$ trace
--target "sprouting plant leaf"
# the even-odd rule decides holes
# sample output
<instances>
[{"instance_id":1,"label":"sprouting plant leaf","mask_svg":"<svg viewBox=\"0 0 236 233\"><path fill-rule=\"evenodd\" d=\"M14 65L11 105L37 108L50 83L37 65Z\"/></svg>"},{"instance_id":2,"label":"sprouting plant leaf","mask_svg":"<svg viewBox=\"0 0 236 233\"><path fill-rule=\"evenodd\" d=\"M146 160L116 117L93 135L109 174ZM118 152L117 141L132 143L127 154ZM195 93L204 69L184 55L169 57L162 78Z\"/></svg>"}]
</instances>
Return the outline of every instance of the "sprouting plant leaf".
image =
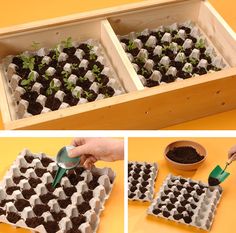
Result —
<instances>
[{"instance_id":1,"label":"sprouting plant leaf","mask_svg":"<svg viewBox=\"0 0 236 233\"><path fill-rule=\"evenodd\" d=\"M145 68L141 68L141 74L143 75L148 74L148 72Z\"/></svg>"},{"instance_id":2,"label":"sprouting plant leaf","mask_svg":"<svg viewBox=\"0 0 236 233\"><path fill-rule=\"evenodd\" d=\"M192 67L189 63L189 65L185 66L184 71L188 73L191 73L192 71Z\"/></svg>"},{"instance_id":3,"label":"sprouting plant leaf","mask_svg":"<svg viewBox=\"0 0 236 233\"><path fill-rule=\"evenodd\" d=\"M22 87L23 86L26 86L31 82L27 79L23 79L21 82Z\"/></svg>"},{"instance_id":4,"label":"sprouting plant leaf","mask_svg":"<svg viewBox=\"0 0 236 233\"><path fill-rule=\"evenodd\" d=\"M28 77L28 80L30 80L30 82L34 81L34 72L31 72Z\"/></svg>"},{"instance_id":5,"label":"sprouting plant leaf","mask_svg":"<svg viewBox=\"0 0 236 233\"><path fill-rule=\"evenodd\" d=\"M38 42L32 41L32 45L31 46L34 50L38 50L40 47L40 43Z\"/></svg>"},{"instance_id":6,"label":"sprouting plant leaf","mask_svg":"<svg viewBox=\"0 0 236 233\"><path fill-rule=\"evenodd\" d=\"M43 76L45 80L49 80L49 76L47 74L43 74L45 75L41 75Z\"/></svg>"},{"instance_id":7,"label":"sprouting plant leaf","mask_svg":"<svg viewBox=\"0 0 236 233\"><path fill-rule=\"evenodd\" d=\"M101 72L99 67L97 65L93 65L92 72L92 73L96 75L100 74L100 72Z\"/></svg>"},{"instance_id":8,"label":"sprouting plant leaf","mask_svg":"<svg viewBox=\"0 0 236 233\"><path fill-rule=\"evenodd\" d=\"M130 51L136 48L136 47L133 41L130 40L128 45L127 46L127 50Z\"/></svg>"},{"instance_id":9,"label":"sprouting plant leaf","mask_svg":"<svg viewBox=\"0 0 236 233\"><path fill-rule=\"evenodd\" d=\"M84 93L87 99L92 97L93 95L93 93L86 91L84 91Z\"/></svg>"},{"instance_id":10,"label":"sprouting plant leaf","mask_svg":"<svg viewBox=\"0 0 236 233\"><path fill-rule=\"evenodd\" d=\"M21 58L23 62L23 68L26 69L30 69L32 71L34 69L35 59L36 58L28 56L22 55L21 54Z\"/></svg>"},{"instance_id":11,"label":"sprouting plant leaf","mask_svg":"<svg viewBox=\"0 0 236 233\"><path fill-rule=\"evenodd\" d=\"M79 65L75 63L74 62L71 66L71 69L76 70L79 68Z\"/></svg>"},{"instance_id":12,"label":"sprouting plant leaf","mask_svg":"<svg viewBox=\"0 0 236 233\"><path fill-rule=\"evenodd\" d=\"M46 64L47 63L43 62L42 63L38 65L39 70L41 70Z\"/></svg>"},{"instance_id":13,"label":"sprouting plant leaf","mask_svg":"<svg viewBox=\"0 0 236 233\"><path fill-rule=\"evenodd\" d=\"M21 84L23 87L24 85L27 90L29 88L27 87L31 84L30 83L34 81L34 74L35 73L31 72L28 77L27 79L23 79L21 82Z\"/></svg>"},{"instance_id":14,"label":"sprouting plant leaf","mask_svg":"<svg viewBox=\"0 0 236 233\"><path fill-rule=\"evenodd\" d=\"M205 46L205 43L203 38L201 38L196 42L195 47L199 49L202 48L206 47Z\"/></svg>"},{"instance_id":15,"label":"sprouting plant leaf","mask_svg":"<svg viewBox=\"0 0 236 233\"><path fill-rule=\"evenodd\" d=\"M180 62L184 63L183 62L185 61L185 57L183 53L180 53L178 57Z\"/></svg>"},{"instance_id":16,"label":"sprouting plant leaf","mask_svg":"<svg viewBox=\"0 0 236 233\"><path fill-rule=\"evenodd\" d=\"M64 70L60 73L64 76L63 77L67 79L69 77L70 73L67 71Z\"/></svg>"},{"instance_id":17,"label":"sprouting plant leaf","mask_svg":"<svg viewBox=\"0 0 236 233\"><path fill-rule=\"evenodd\" d=\"M80 76L79 75L78 80L81 82L83 82L87 80L88 79L85 75L84 77Z\"/></svg>"},{"instance_id":18,"label":"sprouting plant leaf","mask_svg":"<svg viewBox=\"0 0 236 233\"><path fill-rule=\"evenodd\" d=\"M184 50L183 47L183 46L178 45L178 51L181 52Z\"/></svg>"},{"instance_id":19,"label":"sprouting plant leaf","mask_svg":"<svg viewBox=\"0 0 236 233\"><path fill-rule=\"evenodd\" d=\"M53 92L57 92L59 89L59 87L57 86L55 86L55 84L54 80L52 80L49 85L49 87L46 92L47 95L51 95Z\"/></svg>"},{"instance_id":20,"label":"sprouting plant leaf","mask_svg":"<svg viewBox=\"0 0 236 233\"><path fill-rule=\"evenodd\" d=\"M60 51L58 50L58 46L57 44L53 50L55 53L52 58L54 60L58 61L59 55L60 55Z\"/></svg>"},{"instance_id":21,"label":"sprouting plant leaf","mask_svg":"<svg viewBox=\"0 0 236 233\"><path fill-rule=\"evenodd\" d=\"M87 48L91 51L93 48L93 46L88 44L87 43Z\"/></svg>"},{"instance_id":22,"label":"sprouting plant leaf","mask_svg":"<svg viewBox=\"0 0 236 233\"><path fill-rule=\"evenodd\" d=\"M145 63L145 59L146 59L144 55L142 56L136 57L134 61L140 63L138 62Z\"/></svg>"},{"instance_id":23,"label":"sprouting plant leaf","mask_svg":"<svg viewBox=\"0 0 236 233\"><path fill-rule=\"evenodd\" d=\"M96 60L97 57L95 53L90 53L89 58L91 60Z\"/></svg>"},{"instance_id":24,"label":"sprouting plant leaf","mask_svg":"<svg viewBox=\"0 0 236 233\"><path fill-rule=\"evenodd\" d=\"M61 44L65 47L63 48L69 48L73 47L72 42L72 37L68 37L66 40L62 41L61 40Z\"/></svg>"},{"instance_id":25,"label":"sprouting plant leaf","mask_svg":"<svg viewBox=\"0 0 236 233\"><path fill-rule=\"evenodd\" d=\"M78 91L76 95L76 97L78 100L81 96L81 93Z\"/></svg>"},{"instance_id":26,"label":"sprouting plant leaf","mask_svg":"<svg viewBox=\"0 0 236 233\"><path fill-rule=\"evenodd\" d=\"M189 58L190 63L194 66L198 64L198 60L192 57Z\"/></svg>"}]
</instances>

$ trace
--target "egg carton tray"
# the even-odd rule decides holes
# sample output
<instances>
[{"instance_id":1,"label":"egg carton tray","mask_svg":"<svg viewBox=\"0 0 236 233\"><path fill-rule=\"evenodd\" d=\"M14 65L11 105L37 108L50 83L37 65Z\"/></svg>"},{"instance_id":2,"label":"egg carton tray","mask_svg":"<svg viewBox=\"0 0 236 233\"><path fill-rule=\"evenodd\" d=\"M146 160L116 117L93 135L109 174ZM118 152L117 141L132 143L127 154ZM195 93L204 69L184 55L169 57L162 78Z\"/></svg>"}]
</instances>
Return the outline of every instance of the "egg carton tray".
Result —
<instances>
[{"instance_id":1,"label":"egg carton tray","mask_svg":"<svg viewBox=\"0 0 236 233\"><path fill-rule=\"evenodd\" d=\"M33 154L25 148L18 156L15 161L6 174L0 184L0 222L10 224L14 226L28 229L33 232L48 233L96 233L100 220L100 214L104 207L105 202L112 190L115 177L115 173L109 168L98 168L94 167L90 170L86 170L82 167L67 171L60 183L54 188L51 186L57 170L57 165L55 161L43 153Z\"/></svg>"},{"instance_id":2,"label":"egg carton tray","mask_svg":"<svg viewBox=\"0 0 236 233\"><path fill-rule=\"evenodd\" d=\"M154 216L167 219L173 221L196 227L205 230L210 231L214 218L216 210L222 195L222 188L219 186L214 187L210 187L200 181L195 181L189 178L184 178L180 176L174 176L171 174L169 174L163 184L157 196L152 203L148 209L147 213Z\"/></svg>"},{"instance_id":3,"label":"egg carton tray","mask_svg":"<svg viewBox=\"0 0 236 233\"><path fill-rule=\"evenodd\" d=\"M107 98L106 94L99 93L99 89L102 85L97 81L96 77L92 71L92 69L88 69L90 61L89 61L84 57L85 53L84 50L78 47L83 44L92 47L91 52L97 56L96 62L98 62L105 67L101 71L101 75L105 75L109 80L106 85L109 87L113 88L114 92L113 96L119 95L126 92L125 91L110 62L102 46L98 41L91 39L81 42L73 41L72 45L76 48L76 52L73 54L79 61L79 63L72 64L72 61L67 60L71 55L63 51L65 47L61 44L56 47L59 53L58 58L58 62L65 63L62 72L66 73L70 76L67 77L69 83L75 86L72 92L72 97L80 96L79 100L76 104L70 105L70 103L63 100L66 94L64 89L60 89L63 86L62 79L56 78L59 76L57 68L49 66L44 75L40 74L34 70L29 73L28 78L32 75L34 83L31 88L31 91L39 93L35 100L37 104L42 106L40 110L28 111L29 105L31 104L27 99L23 99L20 97L26 93L24 86L20 85L22 78L17 73L18 66L11 61L15 56L10 55L3 59L3 70L12 94L12 98L14 101L18 119L39 114L66 108L77 105L89 102L88 99L83 96L84 88L76 84L81 75L87 78L92 83L88 91L93 91L97 96L95 101ZM46 104L47 96L45 92L41 93L41 89L45 86L37 79L42 76L47 76L53 83L53 88L58 89L53 96L59 100L56 107L45 106ZM42 48L37 51L26 51L21 54L25 56L38 56L42 58L42 64L50 65L53 60L48 54L54 50L46 48ZM73 69L82 69L83 67L86 71L84 75L73 73ZM29 99L32 100L33 96Z\"/></svg>"},{"instance_id":4,"label":"egg carton tray","mask_svg":"<svg viewBox=\"0 0 236 233\"><path fill-rule=\"evenodd\" d=\"M157 177L158 169L157 163L137 162L138 161L133 162L129 161L131 162L128 162L128 199L131 200L136 200L144 202L145 201L152 201L154 196L154 188L156 177Z\"/></svg>"},{"instance_id":5,"label":"egg carton tray","mask_svg":"<svg viewBox=\"0 0 236 233\"><path fill-rule=\"evenodd\" d=\"M155 86L185 79L220 70L230 66L220 54L203 31L199 28L197 24L191 21L181 23L177 23L167 26L161 26L155 29L146 29L141 32L132 32L127 35L118 36L122 46L134 68L142 84L147 87Z\"/></svg>"}]
</instances>

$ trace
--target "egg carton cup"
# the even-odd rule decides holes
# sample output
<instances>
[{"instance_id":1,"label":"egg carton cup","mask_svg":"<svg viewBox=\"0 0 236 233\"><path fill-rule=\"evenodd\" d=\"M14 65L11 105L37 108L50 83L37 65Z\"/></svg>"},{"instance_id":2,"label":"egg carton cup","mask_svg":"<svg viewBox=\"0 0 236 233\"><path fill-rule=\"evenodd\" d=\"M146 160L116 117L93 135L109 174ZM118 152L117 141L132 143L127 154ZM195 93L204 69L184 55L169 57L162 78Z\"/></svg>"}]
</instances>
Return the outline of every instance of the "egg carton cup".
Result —
<instances>
[{"instance_id":1,"label":"egg carton cup","mask_svg":"<svg viewBox=\"0 0 236 233\"><path fill-rule=\"evenodd\" d=\"M3 59L2 60L1 71L3 72L8 84L14 104L16 111L18 119L33 116L27 110L29 103L27 100L21 99L21 95L27 91L19 85L22 79L19 75L16 74L17 65L11 62L14 55L10 55ZM107 56L104 49L101 44L96 40L90 39L81 43L77 42L73 42L74 47L84 43L94 47L90 50L97 55L97 60L105 67L100 73L106 75L109 79L107 85L113 88L115 92L113 96L119 95L125 93L123 86ZM43 108L40 114L45 113L53 111L45 106L46 96L40 94L41 83L37 82L36 81L32 87L32 91L36 91L39 95L36 101L41 104ZM91 71L89 69L85 75L93 84L89 88L99 95L95 100L95 101L107 98L102 94L98 94L98 91L101 84L94 81L95 77ZM51 58L47 56L50 50L46 48L42 48L37 51L33 52L27 51L21 54L28 55L37 55L43 57L43 61L47 64L51 61ZM79 67L87 67L89 61L83 58L84 51L78 48L74 54L81 60ZM71 106L67 103L63 102L64 92L59 90L55 95L61 102L59 109L63 109ZM59 44L58 49L60 53L58 61L65 61L68 56L67 54L63 52L63 46ZM83 90L80 86L76 86L72 94L72 95L77 96L78 93L82 95ZM56 71L54 67L49 67L45 72L48 76L52 76ZM75 84L79 77L75 75L71 74L68 79L70 82ZM64 67L63 66L64 71L71 73L71 68L72 64L66 63ZM80 98L80 99L77 105L83 104L88 102L87 98ZM60 79L54 79L54 85L60 88L61 84ZM33 72L33 78L35 82L36 79L39 75L36 71L32 71L29 75Z\"/></svg>"},{"instance_id":2,"label":"egg carton cup","mask_svg":"<svg viewBox=\"0 0 236 233\"><path fill-rule=\"evenodd\" d=\"M203 30L194 22L188 21L181 23L175 23L171 25L167 26L161 26L157 28L151 30L149 29L145 29L141 32L131 32L128 34L122 36L118 35L119 40L123 39L127 39L132 40L134 44L140 51L136 57L139 58L144 59L145 63L144 66L148 71L152 72L150 79L154 81L158 81L160 85L167 83L161 80L162 75L159 71L157 72L152 69L155 63L152 59L148 59L148 52L143 46L145 45L153 48L153 54L158 55L162 54L163 47L159 45L156 45L157 39L153 36L151 34L145 44L139 39L137 37L141 35L149 35L151 31L156 32L160 31L165 33L161 39L162 42L169 42L171 49L175 55L175 61L181 61L185 59L185 55L178 49L178 43L172 42L172 36L169 31L178 30L178 37L184 40L183 48L186 49L190 48L193 42L191 39L186 39L186 34L185 30L178 28L182 26L189 27L191 31L190 35L194 37L198 40L202 40L205 44L206 48L205 54L209 55L212 60L212 65L220 69L230 67L226 61L220 54L220 53L210 40ZM189 56L190 58L197 59L198 63L197 67L201 67L205 68L208 64L207 59L199 59L200 51L199 49L195 48ZM177 71L175 67L170 66L170 60L168 56L164 56L158 63L161 65L169 67L166 73L166 75L172 74L171 75L175 76ZM127 49L128 47L125 43L121 42L121 44L126 53L136 72L138 72L139 68L137 64L133 63L135 58ZM192 63L186 63L182 70L186 72L186 67L188 72L192 73ZM146 79L142 74L137 75L145 87L146 83ZM184 80L180 77L177 77L175 81ZM209 73L214 72L214 70L210 70ZM195 73L193 77L199 75Z\"/></svg>"},{"instance_id":3,"label":"egg carton cup","mask_svg":"<svg viewBox=\"0 0 236 233\"><path fill-rule=\"evenodd\" d=\"M154 188L155 182L158 172L158 167L157 163L139 162L135 161L133 162L129 161L128 166L128 199L132 201L139 201L143 202L148 201L152 201L154 196Z\"/></svg>"},{"instance_id":4,"label":"egg carton cup","mask_svg":"<svg viewBox=\"0 0 236 233\"><path fill-rule=\"evenodd\" d=\"M51 185L57 169L57 165L55 161L43 153L34 154L25 148L17 157L3 179L0 184L0 222L11 224L12 226L26 228L33 232L48 233L54 232L59 233L73 232L78 230L82 233L95 233L98 228L100 220L100 215L104 208L105 201L109 198L116 175L110 168L98 168L94 167L90 170L86 170L78 167L73 174L78 173L71 182L70 177L71 171L68 171L68 176L64 176L59 185L54 190ZM97 176L97 183L96 187L88 188L93 180ZM46 206L46 210L41 211L40 215L37 209L41 206ZM54 217L61 214L64 215L59 218ZM38 181L32 185L31 180ZM78 228L76 227L75 222L78 222ZM50 227L55 230L50 231Z\"/></svg>"},{"instance_id":5,"label":"egg carton cup","mask_svg":"<svg viewBox=\"0 0 236 233\"><path fill-rule=\"evenodd\" d=\"M189 178L184 178L180 176L176 176L169 174L163 183L163 184L147 211L148 214L157 217L164 218L168 220L173 221L208 231L210 231L213 222L217 207L220 201L222 194L223 189L219 186L214 187L210 187L200 181L195 181Z\"/></svg>"}]
</instances>

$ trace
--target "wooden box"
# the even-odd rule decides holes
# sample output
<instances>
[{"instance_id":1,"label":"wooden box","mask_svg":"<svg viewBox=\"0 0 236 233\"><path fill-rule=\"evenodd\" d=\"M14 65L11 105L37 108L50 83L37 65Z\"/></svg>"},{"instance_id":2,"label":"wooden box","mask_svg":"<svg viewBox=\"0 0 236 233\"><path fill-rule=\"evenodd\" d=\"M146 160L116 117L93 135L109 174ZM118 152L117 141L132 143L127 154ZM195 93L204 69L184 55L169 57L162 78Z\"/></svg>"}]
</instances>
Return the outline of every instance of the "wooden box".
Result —
<instances>
[{"instance_id":1,"label":"wooden box","mask_svg":"<svg viewBox=\"0 0 236 233\"><path fill-rule=\"evenodd\" d=\"M233 109L236 107L235 91L236 81L236 37L234 32L208 2L203 0L160 0L158 1L148 1L73 15L49 20L41 21L0 30L0 57L2 58L10 54L15 54L27 50L33 41L40 42L42 46L49 47L69 36L76 40L82 40L91 38L100 40L113 66L127 93L122 95L51 112L23 119L16 119L13 103L10 95L10 91L5 78L1 71L0 84L0 103L2 116L5 129L157 129L201 117ZM126 34L132 31L138 31L148 28L153 28L163 25L167 25L177 22L181 22L191 20L197 23L230 66L231 67L221 71L204 75L199 78L192 78L179 82L174 82L166 85L149 88L144 88L121 46L116 34Z\"/></svg>"}]
</instances>

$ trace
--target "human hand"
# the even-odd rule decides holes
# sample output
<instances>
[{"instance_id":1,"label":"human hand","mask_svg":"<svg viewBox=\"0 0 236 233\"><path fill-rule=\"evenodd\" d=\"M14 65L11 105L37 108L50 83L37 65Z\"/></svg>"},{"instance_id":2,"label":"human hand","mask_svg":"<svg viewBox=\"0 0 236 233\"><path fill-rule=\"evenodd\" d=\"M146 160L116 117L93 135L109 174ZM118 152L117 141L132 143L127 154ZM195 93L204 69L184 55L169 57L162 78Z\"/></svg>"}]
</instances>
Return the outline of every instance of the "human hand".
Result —
<instances>
[{"instance_id":1,"label":"human hand","mask_svg":"<svg viewBox=\"0 0 236 233\"><path fill-rule=\"evenodd\" d=\"M101 138L74 138L72 142L72 145L76 147L75 148L69 151L69 157L73 158L74 157L80 157L80 164L84 166L85 168L90 169L96 161L100 160L104 161L113 162L117 160L123 160L124 158L124 141L123 139Z\"/></svg>"},{"instance_id":2,"label":"human hand","mask_svg":"<svg viewBox=\"0 0 236 233\"><path fill-rule=\"evenodd\" d=\"M231 147L228 153L228 159L231 161L235 161L236 159L236 145L232 146L234 147Z\"/></svg>"}]
</instances>

